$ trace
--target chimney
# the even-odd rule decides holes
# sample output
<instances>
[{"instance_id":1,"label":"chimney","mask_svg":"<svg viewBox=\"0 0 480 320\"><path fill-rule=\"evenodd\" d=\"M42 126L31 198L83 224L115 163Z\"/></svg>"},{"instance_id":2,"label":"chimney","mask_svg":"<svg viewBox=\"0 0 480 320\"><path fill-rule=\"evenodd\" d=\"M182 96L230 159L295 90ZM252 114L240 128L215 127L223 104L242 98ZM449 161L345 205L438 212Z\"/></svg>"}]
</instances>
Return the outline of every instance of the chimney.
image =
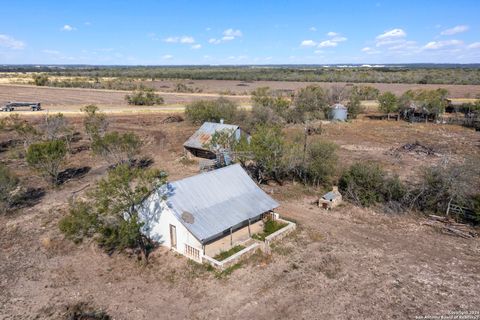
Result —
<instances>
[{"instance_id":1,"label":"chimney","mask_svg":"<svg viewBox=\"0 0 480 320\"><path fill-rule=\"evenodd\" d=\"M338 186L333 186L332 189L333 192L340 192L338 190Z\"/></svg>"},{"instance_id":2,"label":"chimney","mask_svg":"<svg viewBox=\"0 0 480 320\"><path fill-rule=\"evenodd\" d=\"M224 124L224 119L222 119L224 118L220 119L220 124Z\"/></svg>"}]
</instances>

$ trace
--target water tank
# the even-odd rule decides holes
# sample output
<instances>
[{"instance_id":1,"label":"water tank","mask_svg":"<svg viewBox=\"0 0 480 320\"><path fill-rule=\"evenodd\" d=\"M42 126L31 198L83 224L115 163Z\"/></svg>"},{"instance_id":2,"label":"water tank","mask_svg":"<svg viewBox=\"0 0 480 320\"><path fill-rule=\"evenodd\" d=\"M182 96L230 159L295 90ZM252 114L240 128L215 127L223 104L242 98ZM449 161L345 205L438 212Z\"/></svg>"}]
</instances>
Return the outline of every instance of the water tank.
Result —
<instances>
[{"instance_id":1,"label":"water tank","mask_svg":"<svg viewBox=\"0 0 480 320\"><path fill-rule=\"evenodd\" d=\"M340 104L336 104L332 106L330 114L331 120L342 121L346 121L347 119L347 109L344 105Z\"/></svg>"}]
</instances>

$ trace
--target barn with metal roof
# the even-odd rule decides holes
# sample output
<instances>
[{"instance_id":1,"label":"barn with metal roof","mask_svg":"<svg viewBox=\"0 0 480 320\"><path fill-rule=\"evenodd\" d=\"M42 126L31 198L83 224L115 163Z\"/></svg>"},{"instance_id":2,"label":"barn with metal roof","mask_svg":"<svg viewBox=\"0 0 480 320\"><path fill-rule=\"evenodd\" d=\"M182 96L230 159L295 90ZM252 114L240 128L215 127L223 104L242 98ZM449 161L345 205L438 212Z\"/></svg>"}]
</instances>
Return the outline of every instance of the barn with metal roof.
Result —
<instances>
[{"instance_id":1,"label":"barn with metal roof","mask_svg":"<svg viewBox=\"0 0 480 320\"><path fill-rule=\"evenodd\" d=\"M234 135L235 139L240 140L242 134L247 135L238 125L224 124L222 120L220 123L206 122L183 144L184 148L187 153L187 155L197 157L211 159L215 159L216 155L207 146L211 139L214 134L222 131L231 132L232 135Z\"/></svg>"}]
</instances>

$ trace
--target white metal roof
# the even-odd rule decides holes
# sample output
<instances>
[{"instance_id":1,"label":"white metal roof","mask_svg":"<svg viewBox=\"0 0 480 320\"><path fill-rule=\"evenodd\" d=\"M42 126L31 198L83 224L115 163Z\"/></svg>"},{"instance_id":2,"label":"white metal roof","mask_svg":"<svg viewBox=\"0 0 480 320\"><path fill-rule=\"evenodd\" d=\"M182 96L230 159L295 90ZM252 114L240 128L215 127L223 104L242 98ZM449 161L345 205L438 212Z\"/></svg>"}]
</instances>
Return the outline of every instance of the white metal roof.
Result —
<instances>
[{"instance_id":1,"label":"white metal roof","mask_svg":"<svg viewBox=\"0 0 480 320\"><path fill-rule=\"evenodd\" d=\"M173 182L168 184L166 199L167 204L186 228L201 242L206 242L219 235L232 227L276 208L279 204L258 187L239 164L236 164ZM181 216L186 212L193 216L193 223L186 222Z\"/></svg>"}]
</instances>

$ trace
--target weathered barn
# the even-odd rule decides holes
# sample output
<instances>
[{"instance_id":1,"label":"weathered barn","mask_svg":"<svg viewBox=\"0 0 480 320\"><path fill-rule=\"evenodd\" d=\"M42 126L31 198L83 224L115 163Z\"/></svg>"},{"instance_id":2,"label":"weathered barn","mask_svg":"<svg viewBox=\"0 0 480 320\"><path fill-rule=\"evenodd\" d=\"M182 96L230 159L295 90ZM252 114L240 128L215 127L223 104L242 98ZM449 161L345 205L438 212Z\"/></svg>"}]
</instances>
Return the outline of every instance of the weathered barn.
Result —
<instances>
[{"instance_id":1,"label":"weathered barn","mask_svg":"<svg viewBox=\"0 0 480 320\"><path fill-rule=\"evenodd\" d=\"M162 245L201 263L204 256L212 257L222 251L226 251L233 247L237 242L248 240L252 234L261 232L263 227L262 218L271 213L279 204L258 187L239 164L226 167L194 176L170 183L152 193L142 204L139 212L145 223L143 232Z\"/></svg>"},{"instance_id":2,"label":"weathered barn","mask_svg":"<svg viewBox=\"0 0 480 320\"><path fill-rule=\"evenodd\" d=\"M213 135L217 132L225 131L230 132L234 136L237 141L241 139L242 135L249 137L249 135L242 130L238 125L224 124L223 121L220 123L205 122L183 145L186 152L187 156L192 157L197 157L209 159L216 159L216 154L207 148L209 147L205 146L210 142Z\"/></svg>"}]
</instances>

